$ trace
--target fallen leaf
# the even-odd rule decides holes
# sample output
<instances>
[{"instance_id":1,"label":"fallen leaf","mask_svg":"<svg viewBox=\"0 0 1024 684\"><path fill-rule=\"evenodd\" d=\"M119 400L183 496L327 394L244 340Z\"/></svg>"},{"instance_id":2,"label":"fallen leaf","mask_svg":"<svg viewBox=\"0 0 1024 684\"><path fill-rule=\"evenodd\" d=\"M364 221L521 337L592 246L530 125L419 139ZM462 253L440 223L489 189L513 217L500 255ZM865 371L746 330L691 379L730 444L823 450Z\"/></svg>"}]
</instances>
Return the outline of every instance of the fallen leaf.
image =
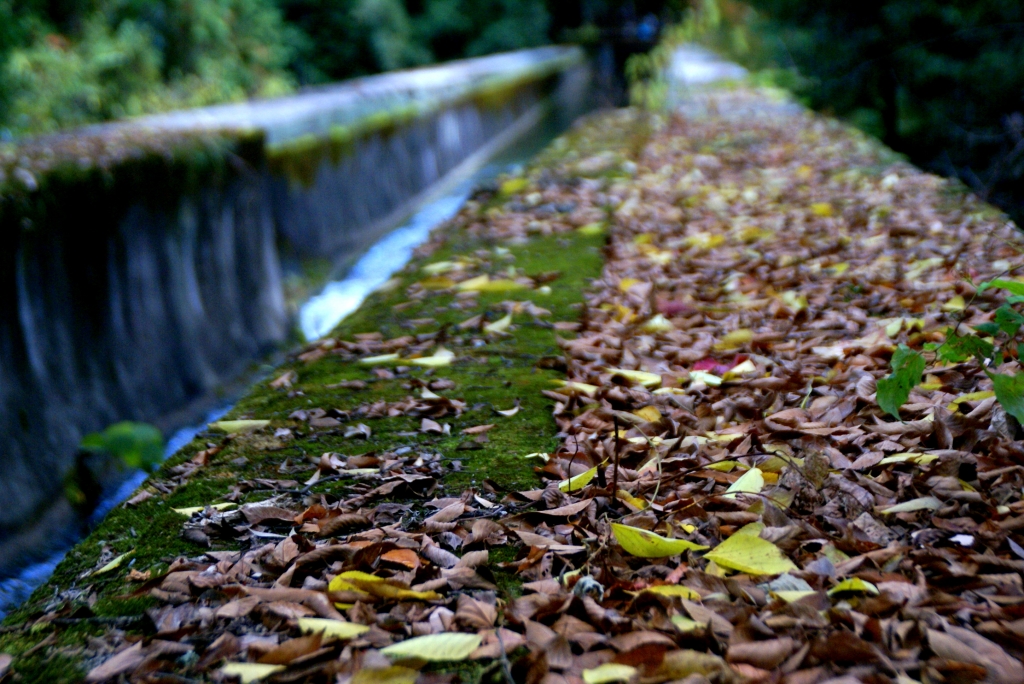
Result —
<instances>
[{"instance_id":1,"label":"fallen leaf","mask_svg":"<svg viewBox=\"0 0 1024 684\"><path fill-rule=\"evenodd\" d=\"M489 323L483 326L484 332L491 334L501 334L506 332L512 323L512 314L510 313L491 323Z\"/></svg>"},{"instance_id":2,"label":"fallen leaf","mask_svg":"<svg viewBox=\"0 0 1024 684\"><path fill-rule=\"evenodd\" d=\"M757 494L761 492L765 483L765 479L762 472L759 468L755 467L747 471L728 487L727 492L722 496L725 498L736 498L736 495L742 493Z\"/></svg>"},{"instance_id":3,"label":"fallen leaf","mask_svg":"<svg viewBox=\"0 0 1024 684\"><path fill-rule=\"evenodd\" d=\"M642 371L622 369L620 368L606 368L605 370L610 373L624 378L646 387L656 387L662 383L662 377L658 374Z\"/></svg>"},{"instance_id":4,"label":"fallen leaf","mask_svg":"<svg viewBox=\"0 0 1024 684\"><path fill-rule=\"evenodd\" d=\"M231 502L225 502L221 503L209 504L205 506L199 506L180 508L172 508L171 510L179 514L189 517L202 512L208 508L219 511L223 511L237 507L238 504Z\"/></svg>"},{"instance_id":5,"label":"fallen leaf","mask_svg":"<svg viewBox=\"0 0 1024 684\"><path fill-rule=\"evenodd\" d=\"M586 486L593 480L597 473L598 468L596 466L584 472L562 481L558 485L559 490L566 492L576 491Z\"/></svg>"},{"instance_id":6,"label":"fallen leaf","mask_svg":"<svg viewBox=\"0 0 1024 684\"><path fill-rule=\"evenodd\" d=\"M300 631L305 634L321 633L325 641L334 639L345 640L356 638L370 630L370 626L349 622L323 618L304 617L296 620Z\"/></svg>"},{"instance_id":7,"label":"fallen leaf","mask_svg":"<svg viewBox=\"0 0 1024 684\"><path fill-rule=\"evenodd\" d=\"M651 558L657 558L677 555L687 551L699 551L709 548L686 540L666 538L649 531L617 523L610 523L613 535L625 552L638 557Z\"/></svg>"},{"instance_id":8,"label":"fallen leaf","mask_svg":"<svg viewBox=\"0 0 1024 684\"><path fill-rule=\"evenodd\" d=\"M480 646L482 639L481 635L450 632L415 637L396 643L381 649L382 654L396 661L413 660L432 662L455 662L465 660Z\"/></svg>"},{"instance_id":9,"label":"fallen leaf","mask_svg":"<svg viewBox=\"0 0 1024 684\"><path fill-rule=\"evenodd\" d=\"M778 547L758 536L763 525L754 523L742 528L705 555L706 559L713 561L719 566L752 575L776 575L799 569L796 565L786 557Z\"/></svg>"},{"instance_id":10,"label":"fallen leaf","mask_svg":"<svg viewBox=\"0 0 1024 684\"><path fill-rule=\"evenodd\" d=\"M587 684L610 684L613 682L627 682L638 674L638 670L634 667L627 665L615 663L605 663L595 668L585 669L582 672L583 681Z\"/></svg>"},{"instance_id":11,"label":"fallen leaf","mask_svg":"<svg viewBox=\"0 0 1024 684\"><path fill-rule=\"evenodd\" d=\"M208 424L210 429L218 430L230 434L237 434L255 431L266 427L270 424L270 420L230 420L228 421L220 421Z\"/></svg>"},{"instance_id":12,"label":"fallen leaf","mask_svg":"<svg viewBox=\"0 0 1024 684\"><path fill-rule=\"evenodd\" d=\"M218 671L225 676L232 677L238 677L242 684L248 684L265 678L275 673L285 669L285 665L233 662L229 662L224 664Z\"/></svg>"},{"instance_id":13,"label":"fallen leaf","mask_svg":"<svg viewBox=\"0 0 1024 684\"><path fill-rule=\"evenodd\" d=\"M120 567L127 558L135 552L132 550L117 556L101 567L93 572L92 575L98 575L110 572Z\"/></svg>"}]
</instances>

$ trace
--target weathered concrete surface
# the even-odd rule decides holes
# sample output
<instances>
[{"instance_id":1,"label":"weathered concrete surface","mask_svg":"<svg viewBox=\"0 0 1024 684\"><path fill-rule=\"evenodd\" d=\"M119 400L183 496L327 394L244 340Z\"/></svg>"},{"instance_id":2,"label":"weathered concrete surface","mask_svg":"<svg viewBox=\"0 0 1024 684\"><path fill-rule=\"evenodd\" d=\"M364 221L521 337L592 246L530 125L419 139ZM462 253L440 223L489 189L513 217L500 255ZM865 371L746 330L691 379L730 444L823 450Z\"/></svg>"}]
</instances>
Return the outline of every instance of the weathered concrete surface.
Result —
<instances>
[{"instance_id":1,"label":"weathered concrete surface","mask_svg":"<svg viewBox=\"0 0 1024 684\"><path fill-rule=\"evenodd\" d=\"M10 535L40 515L58 493L82 435L123 419L156 422L196 400L209 396L292 335L293 311L287 306L283 263L321 272L366 248L413 207L421 195L444 178L467 169L530 130L546 116L572 116L588 89L587 68L578 49L543 48L370 78L279 100L193 110L86 129L82 138L130 140L133 134L153 139L187 130L243 137L242 151L194 169L189 159L173 164L125 153L123 162L95 173L83 159L81 183L74 177L36 178L0 203L0 222L11 237L0 263L0 429L3 439L0 522L0 573L21 542Z\"/></svg>"}]
</instances>

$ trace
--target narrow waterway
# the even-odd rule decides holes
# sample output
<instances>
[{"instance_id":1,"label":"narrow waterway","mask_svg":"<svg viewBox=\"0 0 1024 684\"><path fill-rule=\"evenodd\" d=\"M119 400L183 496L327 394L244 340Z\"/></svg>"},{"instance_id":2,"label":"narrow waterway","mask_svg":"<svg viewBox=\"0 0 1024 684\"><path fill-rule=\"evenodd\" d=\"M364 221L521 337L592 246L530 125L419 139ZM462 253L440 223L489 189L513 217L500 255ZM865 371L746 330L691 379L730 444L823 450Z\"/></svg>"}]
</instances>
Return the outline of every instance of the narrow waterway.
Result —
<instances>
[{"instance_id":1,"label":"narrow waterway","mask_svg":"<svg viewBox=\"0 0 1024 684\"><path fill-rule=\"evenodd\" d=\"M542 121L534 130L475 169L463 169L462 175L443 180L431 195L404 223L387 234L362 255L341 279L327 283L320 292L302 305L297 321L303 334L309 340L317 339L328 333L349 314L356 310L368 295L385 283L408 262L414 249L425 241L432 230L456 214L477 187L525 163L557 136L569 123L552 116ZM83 534L100 522L107 513L127 499L146 479L146 472L134 471L114 490L108 493L87 520L52 537L51 551L43 559L31 561L6 577L0 577L0 619L26 599L39 586L46 582L68 550L82 538ZM178 428L167 441L164 457L169 457L186 444L210 422L216 421L231 409L235 398L229 398L210 412L201 423Z\"/></svg>"}]
</instances>

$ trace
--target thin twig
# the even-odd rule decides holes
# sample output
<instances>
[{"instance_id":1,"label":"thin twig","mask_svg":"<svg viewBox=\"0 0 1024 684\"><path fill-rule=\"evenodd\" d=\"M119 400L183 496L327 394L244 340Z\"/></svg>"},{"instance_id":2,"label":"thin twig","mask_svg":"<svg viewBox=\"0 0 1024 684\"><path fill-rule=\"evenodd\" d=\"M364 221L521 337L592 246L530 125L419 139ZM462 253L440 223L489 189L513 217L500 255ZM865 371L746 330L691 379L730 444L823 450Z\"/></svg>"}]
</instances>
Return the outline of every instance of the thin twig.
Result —
<instances>
[{"instance_id":1,"label":"thin twig","mask_svg":"<svg viewBox=\"0 0 1024 684\"><path fill-rule=\"evenodd\" d=\"M613 500L618 501L618 481L620 458L620 433L618 417L613 414L614 438L614 460L613 479L612 494Z\"/></svg>"},{"instance_id":2,"label":"thin twig","mask_svg":"<svg viewBox=\"0 0 1024 684\"><path fill-rule=\"evenodd\" d=\"M570 460L568 467L568 476L567 483L568 493L571 497L573 484L572 481L573 477L572 472L572 467L576 457L579 452L579 444L575 433L574 432L573 437L575 445L575 450Z\"/></svg>"}]
</instances>

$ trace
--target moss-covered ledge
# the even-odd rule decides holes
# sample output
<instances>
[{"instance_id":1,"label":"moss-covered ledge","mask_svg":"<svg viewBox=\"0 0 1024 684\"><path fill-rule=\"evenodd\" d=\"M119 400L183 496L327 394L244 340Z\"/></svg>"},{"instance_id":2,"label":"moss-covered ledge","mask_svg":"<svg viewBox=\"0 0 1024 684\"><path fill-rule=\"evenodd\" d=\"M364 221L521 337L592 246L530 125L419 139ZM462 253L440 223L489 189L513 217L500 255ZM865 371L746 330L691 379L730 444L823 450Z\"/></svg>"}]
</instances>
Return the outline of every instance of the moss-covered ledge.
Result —
<instances>
[{"instance_id":1,"label":"moss-covered ledge","mask_svg":"<svg viewBox=\"0 0 1024 684\"><path fill-rule=\"evenodd\" d=\"M557 441L550 400L543 395L559 378L558 333L574 329L588 281L601 273L605 208L556 205L544 199L580 179L552 172L561 162L584 159L597 186L630 173L628 157L643 144L648 126L635 127L632 116L613 115L579 128L555 142L528 172L478 194L451 223L441 228L408 266L324 340L298 351L241 400L225 421L268 421L231 435L212 428L177 453L125 506L119 507L63 560L51 580L0 626L0 652L14 655L13 675L22 682L78 681L124 643L150 638L156 630L146 611L162 604L152 595L167 572L216 551L238 551L239 544L208 537L179 510L229 503L241 506L283 495L302 505L334 502L363 493L379 482L385 467L348 473L319 468L322 453L338 457L388 453L400 463L419 460L420 471L437 480L434 497L458 496L471 489L499 501L504 493L537 485L529 453L554 450ZM515 595L518 583L495 564L515 557L511 547L492 549L489 571L502 595ZM440 348L455 353L451 365L418 365L414 359L433 356ZM397 495L389 500L412 505L411 515L419 521L427 512L422 498ZM181 659L181 673L195 675L196 661ZM437 411L420 409L436 393ZM314 484L306 484L317 471L324 476ZM463 430L490 424L486 431Z\"/></svg>"}]
</instances>

